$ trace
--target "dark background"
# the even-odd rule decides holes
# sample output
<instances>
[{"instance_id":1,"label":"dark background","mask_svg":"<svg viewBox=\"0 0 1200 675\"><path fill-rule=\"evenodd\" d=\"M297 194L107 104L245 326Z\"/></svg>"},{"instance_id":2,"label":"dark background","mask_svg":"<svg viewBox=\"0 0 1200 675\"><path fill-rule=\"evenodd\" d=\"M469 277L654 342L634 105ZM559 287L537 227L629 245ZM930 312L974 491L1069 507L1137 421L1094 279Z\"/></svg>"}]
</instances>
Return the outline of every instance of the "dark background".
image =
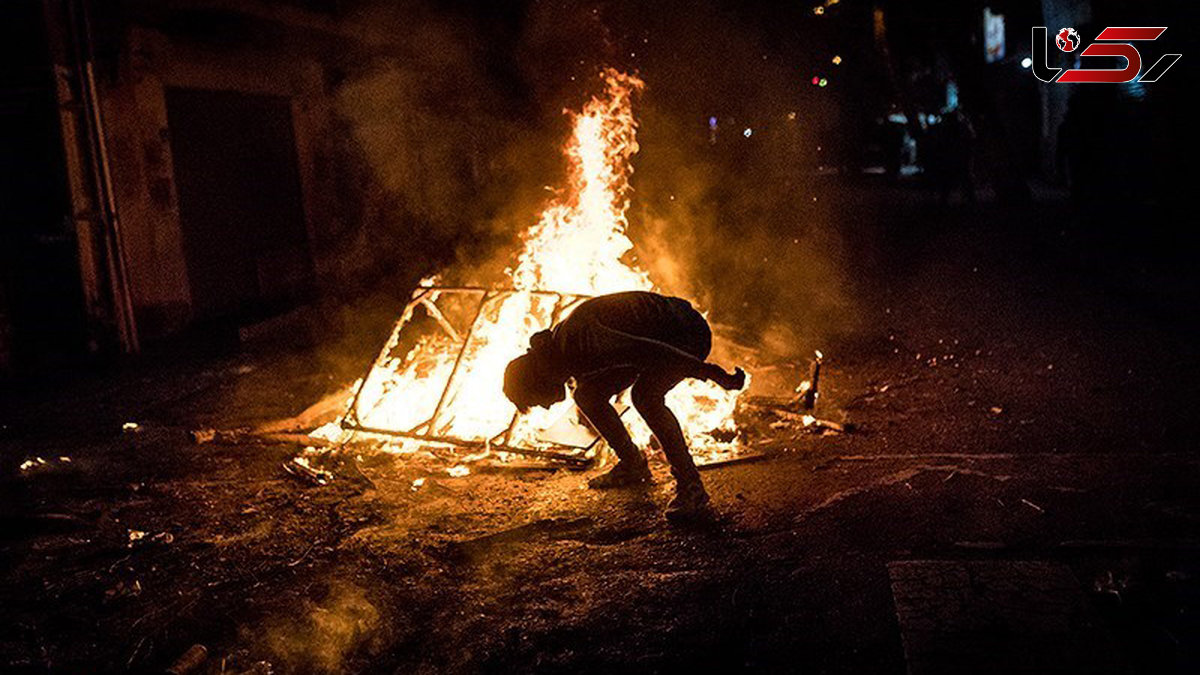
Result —
<instances>
[{"instance_id":1,"label":"dark background","mask_svg":"<svg viewBox=\"0 0 1200 675\"><path fill-rule=\"evenodd\" d=\"M1195 673L1200 662L1200 462L1197 458L1195 200L1195 3L1074 0L759 2L370 2L363 0L6 0L0 4L0 631L0 670L24 672L161 672L195 644L207 646L206 672L390 672L996 672ZM309 442L247 435L264 425L309 431L295 416L320 400L328 416L377 353L419 278L438 272L447 283L496 283L563 177L569 115L596 92L604 66L635 73L648 85L633 105L640 124L629 215L635 257L664 291L687 296L710 313L723 366L747 365L755 396L786 402L818 349L826 353L816 416L853 425L853 433L826 435L747 403L734 419L757 460L703 471L719 522L704 532L668 528L661 516L672 486L661 463L647 492L586 491L587 474L508 462L472 462L469 476L450 475L461 454L392 454L364 445L329 461L334 480L319 486L283 470ZM1140 46L1146 68L1163 52L1184 55L1160 82L1144 85L1044 85L1024 66L1031 26L1076 27L1086 44L1105 25L1168 25L1160 41ZM988 64L983 47L984 6L1006 18L1006 57ZM1052 65L1073 65L1051 45Z\"/></svg>"}]
</instances>

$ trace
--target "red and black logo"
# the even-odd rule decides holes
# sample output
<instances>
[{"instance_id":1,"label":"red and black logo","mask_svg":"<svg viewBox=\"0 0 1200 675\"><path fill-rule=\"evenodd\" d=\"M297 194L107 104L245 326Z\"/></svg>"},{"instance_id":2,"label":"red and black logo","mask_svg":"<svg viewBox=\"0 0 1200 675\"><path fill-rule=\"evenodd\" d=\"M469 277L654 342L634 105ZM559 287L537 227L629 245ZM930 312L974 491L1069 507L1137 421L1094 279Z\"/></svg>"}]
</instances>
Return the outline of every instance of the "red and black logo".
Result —
<instances>
[{"instance_id":1,"label":"red and black logo","mask_svg":"<svg viewBox=\"0 0 1200 675\"><path fill-rule=\"evenodd\" d=\"M1141 77L1141 55L1132 42L1156 40L1166 31L1167 27L1108 27L1101 31L1092 44L1080 52L1080 57L1120 57L1126 60L1125 68L1111 69L1077 68L1073 69L1052 68L1048 65L1047 28L1042 26L1032 28L1032 69L1035 76L1044 82L1071 83L1123 83L1135 81L1146 83L1156 81L1180 58L1182 54L1163 54ZM1074 52L1080 46L1081 38L1073 28L1063 28L1055 34L1055 42L1059 49L1068 53Z\"/></svg>"}]
</instances>

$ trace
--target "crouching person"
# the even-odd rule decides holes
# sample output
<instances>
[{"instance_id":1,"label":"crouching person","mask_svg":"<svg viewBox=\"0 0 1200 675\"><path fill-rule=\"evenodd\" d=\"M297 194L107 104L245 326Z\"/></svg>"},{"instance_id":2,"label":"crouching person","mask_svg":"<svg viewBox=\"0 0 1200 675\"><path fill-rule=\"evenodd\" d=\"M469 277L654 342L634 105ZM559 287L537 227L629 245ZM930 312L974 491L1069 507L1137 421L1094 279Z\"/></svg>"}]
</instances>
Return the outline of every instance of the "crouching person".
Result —
<instances>
[{"instance_id":1,"label":"crouching person","mask_svg":"<svg viewBox=\"0 0 1200 675\"><path fill-rule=\"evenodd\" d=\"M661 445L676 483L676 495L667 508L667 519L677 522L709 515L708 498L677 419L665 402L665 395L679 382L688 378L709 380L730 391L745 386L745 373L738 367L732 374L707 361L712 345L712 334L706 319L685 300L647 292L625 292L588 299L556 326L532 336L529 351L511 362L505 371L504 394L523 412L534 406L546 407L564 399L567 379L575 378L574 402L620 459L611 470L588 481L591 488L601 489L645 485L652 479L645 455L635 445L610 400L631 385L631 401Z\"/></svg>"}]
</instances>

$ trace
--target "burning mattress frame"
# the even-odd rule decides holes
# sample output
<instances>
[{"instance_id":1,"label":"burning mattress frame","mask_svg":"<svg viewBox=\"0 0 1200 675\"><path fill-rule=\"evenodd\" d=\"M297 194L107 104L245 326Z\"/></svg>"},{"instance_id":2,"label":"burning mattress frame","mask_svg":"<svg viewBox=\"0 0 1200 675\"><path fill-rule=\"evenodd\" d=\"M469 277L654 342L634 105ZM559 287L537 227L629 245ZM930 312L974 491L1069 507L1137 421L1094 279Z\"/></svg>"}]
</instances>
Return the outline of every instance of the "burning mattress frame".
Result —
<instances>
[{"instance_id":1,"label":"burning mattress frame","mask_svg":"<svg viewBox=\"0 0 1200 675\"><path fill-rule=\"evenodd\" d=\"M592 296L551 291L471 286L425 286L416 289L378 356L373 360L356 387L348 408L339 424L343 430L471 449L494 451L563 462L571 466L584 467L590 465L600 437L590 429L575 422L578 418L574 405L550 428L544 429L536 445L514 442L514 432L524 415L515 409L504 430L489 436L465 437L446 430L451 424L443 417L461 391L461 366L472 346L489 305L514 294L525 294L553 300L548 325L538 325L537 329L547 328ZM370 421L371 411L361 411L365 390L374 383L397 372L395 365L404 365L419 349L412 348L397 359L397 351L403 348L406 328L412 328L417 309L422 309L431 326L440 331L439 338L457 344L452 367L442 383L437 401L428 417L421 415L422 421L412 426L399 427L379 425ZM458 327L445 307L438 304L449 298L468 300L458 307Z\"/></svg>"}]
</instances>

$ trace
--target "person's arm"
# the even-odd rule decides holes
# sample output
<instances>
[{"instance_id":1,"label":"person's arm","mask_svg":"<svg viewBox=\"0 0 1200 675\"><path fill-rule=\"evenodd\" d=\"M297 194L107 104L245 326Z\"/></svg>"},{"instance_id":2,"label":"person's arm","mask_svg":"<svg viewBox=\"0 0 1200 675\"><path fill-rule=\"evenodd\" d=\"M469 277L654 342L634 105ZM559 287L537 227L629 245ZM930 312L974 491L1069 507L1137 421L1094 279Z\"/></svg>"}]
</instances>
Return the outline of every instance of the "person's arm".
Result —
<instances>
[{"instance_id":1,"label":"person's arm","mask_svg":"<svg viewBox=\"0 0 1200 675\"><path fill-rule=\"evenodd\" d=\"M687 377L712 381L727 389L739 389L744 386L745 374L740 367L732 373L727 372L715 364L709 363L671 345L657 340L624 332L607 326L597 320L591 325L595 332L596 346L601 348L612 366L629 365L640 369L661 368L680 372Z\"/></svg>"}]
</instances>

